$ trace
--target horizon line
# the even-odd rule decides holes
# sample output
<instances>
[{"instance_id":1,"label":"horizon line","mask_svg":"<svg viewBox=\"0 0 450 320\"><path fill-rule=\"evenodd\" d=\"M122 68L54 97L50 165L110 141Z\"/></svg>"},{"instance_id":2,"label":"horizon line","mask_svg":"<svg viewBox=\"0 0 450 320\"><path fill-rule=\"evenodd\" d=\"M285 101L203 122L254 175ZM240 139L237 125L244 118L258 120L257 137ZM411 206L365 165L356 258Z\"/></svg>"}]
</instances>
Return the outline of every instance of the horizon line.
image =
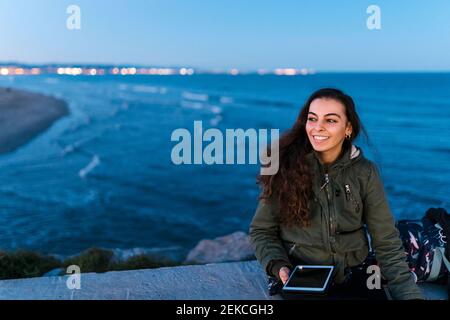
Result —
<instances>
[{"instance_id":1,"label":"horizon line","mask_svg":"<svg viewBox=\"0 0 450 320\"><path fill-rule=\"evenodd\" d=\"M262 72L270 73L279 70L291 70L302 71L306 74L310 75L318 73L450 73L450 69L444 69L440 70L436 69L395 69L397 70L382 69L322 69L303 67L286 67L264 68L240 68L236 67L222 68L201 67L188 65L185 66L172 64L173 65L157 65L126 63L108 63L110 62L100 63L72 62L52 62L38 63L11 61L0 61L0 67L13 67L13 66L28 67L89 67L93 68L98 67L102 67L137 68L157 68L180 69L187 68L195 70L198 73L229 73L235 71L240 74L258 74Z\"/></svg>"}]
</instances>

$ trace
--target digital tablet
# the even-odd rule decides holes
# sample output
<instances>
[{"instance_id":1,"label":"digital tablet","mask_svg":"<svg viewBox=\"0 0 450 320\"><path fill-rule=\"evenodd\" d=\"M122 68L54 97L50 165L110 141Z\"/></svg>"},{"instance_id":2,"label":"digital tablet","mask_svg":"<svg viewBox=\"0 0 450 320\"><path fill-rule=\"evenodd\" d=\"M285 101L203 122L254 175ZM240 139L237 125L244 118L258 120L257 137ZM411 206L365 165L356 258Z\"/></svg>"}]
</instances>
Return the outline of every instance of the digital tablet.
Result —
<instances>
[{"instance_id":1,"label":"digital tablet","mask_svg":"<svg viewBox=\"0 0 450 320\"><path fill-rule=\"evenodd\" d=\"M313 293L324 294L329 286L334 268L334 266L303 265L299 265L292 271L290 276L288 280L283 287L283 291L291 293Z\"/></svg>"}]
</instances>

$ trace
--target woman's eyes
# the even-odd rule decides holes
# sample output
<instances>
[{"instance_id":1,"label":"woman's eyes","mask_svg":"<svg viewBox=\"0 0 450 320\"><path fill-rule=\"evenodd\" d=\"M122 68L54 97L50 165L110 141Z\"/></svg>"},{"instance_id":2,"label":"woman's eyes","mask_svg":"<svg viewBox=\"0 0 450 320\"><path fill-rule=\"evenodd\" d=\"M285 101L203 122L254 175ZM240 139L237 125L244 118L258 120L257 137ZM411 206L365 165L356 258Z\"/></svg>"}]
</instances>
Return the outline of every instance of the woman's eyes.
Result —
<instances>
[{"instance_id":1,"label":"woman's eyes","mask_svg":"<svg viewBox=\"0 0 450 320\"><path fill-rule=\"evenodd\" d=\"M327 119L327 122L330 123L337 123L337 121L333 119ZM317 121L317 119L315 118L308 118L308 121Z\"/></svg>"}]
</instances>

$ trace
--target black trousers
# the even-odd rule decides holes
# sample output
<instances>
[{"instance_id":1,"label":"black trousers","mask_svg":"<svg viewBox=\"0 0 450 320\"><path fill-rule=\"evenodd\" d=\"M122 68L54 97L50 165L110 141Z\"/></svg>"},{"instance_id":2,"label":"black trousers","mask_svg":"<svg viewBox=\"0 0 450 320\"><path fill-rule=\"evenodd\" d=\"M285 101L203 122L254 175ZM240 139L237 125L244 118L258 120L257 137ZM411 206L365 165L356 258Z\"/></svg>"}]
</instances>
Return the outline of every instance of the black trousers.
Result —
<instances>
[{"instance_id":1,"label":"black trousers","mask_svg":"<svg viewBox=\"0 0 450 320\"><path fill-rule=\"evenodd\" d=\"M369 255L365 261L360 265L346 269L346 281L341 284L332 283L326 295L286 293L281 292L281 296L285 299L289 300L293 299L332 300L387 300L388 298L384 288L386 284L386 281L381 281L381 285L380 289L369 289L367 285L367 280L372 275L367 273L367 268L371 265L377 264L373 255Z\"/></svg>"},{"instance_id":2,"label":"black trousers","mask_svg":"<svg viewBox=\"0 0 450 320\"><path fill-rule=\"evenodd\" d=\"M296 299L315 300L388 300L383 284L380 289L369 289L366 282L369 275L366 275L358 273L353 273L344 284L338 284L332 283L326 295L308 294L286 293L281 293L282 298L288 300Z\"/></svg>"}]
</instances>

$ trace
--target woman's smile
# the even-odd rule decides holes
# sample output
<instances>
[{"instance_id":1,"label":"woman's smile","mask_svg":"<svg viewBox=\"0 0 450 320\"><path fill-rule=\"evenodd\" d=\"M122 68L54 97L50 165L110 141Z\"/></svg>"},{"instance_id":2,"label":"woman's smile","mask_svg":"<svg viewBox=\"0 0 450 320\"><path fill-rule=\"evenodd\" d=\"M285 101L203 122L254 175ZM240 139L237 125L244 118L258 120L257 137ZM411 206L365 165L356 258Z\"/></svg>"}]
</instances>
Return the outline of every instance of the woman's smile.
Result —
<instances>
[{"instance_id":1,"label":"woman's smile","mask_svg":"<svg viewBox=\"0 0 450 320\"><path fill-rule=\"evenodd\" d=\"M313 141L316 143L323 143L330 138L328 137L330 136L317 135L313 135Z\"/></svg>"}]
</instances>

